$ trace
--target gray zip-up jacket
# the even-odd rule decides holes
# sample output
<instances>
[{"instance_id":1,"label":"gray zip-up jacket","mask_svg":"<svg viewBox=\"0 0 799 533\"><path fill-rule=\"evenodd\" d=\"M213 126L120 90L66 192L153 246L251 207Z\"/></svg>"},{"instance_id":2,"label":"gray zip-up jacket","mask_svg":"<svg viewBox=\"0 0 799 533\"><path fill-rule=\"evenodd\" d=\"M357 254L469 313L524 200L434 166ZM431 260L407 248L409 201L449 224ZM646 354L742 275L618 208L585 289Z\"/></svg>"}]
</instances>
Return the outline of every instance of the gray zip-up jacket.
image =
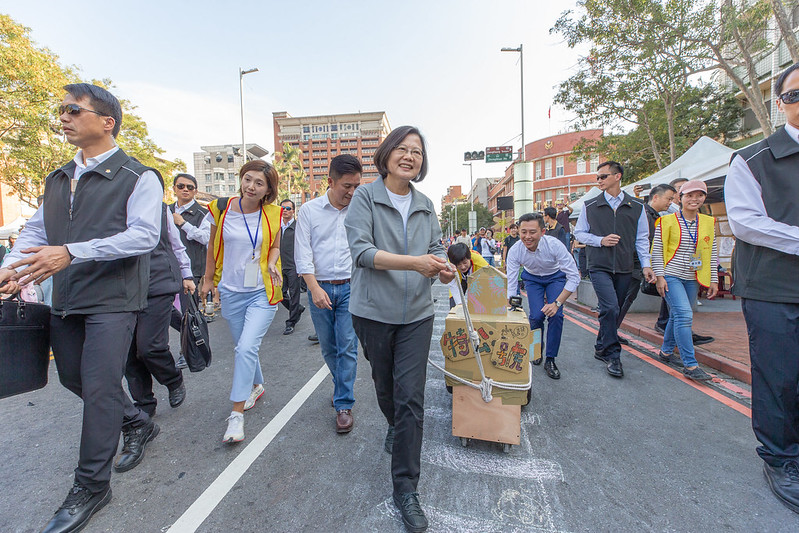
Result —
<instances>
[{"instance_id":1,"label":"gray zip-up jacket","mask_svg":"<svg viewBox=\"0 0 799 533\"><path fill-rule=\"evenodd\" d=\"M428 318L434 314L431 290L432 280L414 271L388 270L376 270L374 264L374 257L379 250L397 254L416 256L431 254L447 259L441 240L442 233L432 202L411 185L412 200L408 215L407 230L403 228L402 216L389 199L383 179L381 178L373 182L359 187L352 198L345 221L345 225L353 262L349 308L351 314L359 317L390 324L407 324Z\"/></svg>"}]
</instances>

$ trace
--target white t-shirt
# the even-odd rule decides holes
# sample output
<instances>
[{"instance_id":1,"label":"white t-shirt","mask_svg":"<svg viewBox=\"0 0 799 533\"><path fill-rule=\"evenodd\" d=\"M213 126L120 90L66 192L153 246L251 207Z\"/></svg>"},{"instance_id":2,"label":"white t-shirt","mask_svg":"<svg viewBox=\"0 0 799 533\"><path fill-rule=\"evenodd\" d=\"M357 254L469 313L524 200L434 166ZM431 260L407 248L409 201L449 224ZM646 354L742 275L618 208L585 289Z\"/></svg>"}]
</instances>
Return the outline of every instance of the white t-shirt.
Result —
<instances>
[{"instance_id":1,"label":"white t-shirt","mask_svg":"<svg viewBox=\"0 0 799 533\"><path fill-rule=\"evenodd\" d=\"M404 229L407 229L407 223L412 197L412 192L410 192L405 195L398 195L387 189L385 189L393 205L400 213L402 217Z\"/></svg>"},{"instance_id":2,"label":"white t-shirt","mask_svg":"<svg viewBox=\"0 0 799 533\"><path fill-rule=\"evenodd\" d=\"M262 274L259 266L258 271L258 281L256 287L244 287L244 280L245 266L253 261L259 265L263 235L259 225L259 211L245 215L229 210L224 220L222 237L224 244L224 250L222 276L218 287L234 292L251 292L257 290L265 290ZM250 235L254 238L258 228L258 235L253 258L253 247ZM245 224L245 216L249 231L249 235ZM213 218L209 212L210 219L213 225Z\"/></svg>"}]
</instances>

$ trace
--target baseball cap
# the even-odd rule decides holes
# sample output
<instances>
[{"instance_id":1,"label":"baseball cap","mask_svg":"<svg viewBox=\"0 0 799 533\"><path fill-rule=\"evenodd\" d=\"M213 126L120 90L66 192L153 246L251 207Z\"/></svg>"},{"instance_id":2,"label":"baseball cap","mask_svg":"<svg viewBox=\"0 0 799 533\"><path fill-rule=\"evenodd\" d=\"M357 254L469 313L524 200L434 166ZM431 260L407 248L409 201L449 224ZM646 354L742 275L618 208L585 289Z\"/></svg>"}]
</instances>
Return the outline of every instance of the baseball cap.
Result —
<instances>
[{"instance_id":1,"label":"baseball cap","mask_svg":"<svg viewBox=\"0 0 799 533\"><path fill-rule=\"evenodd\" d=\"M701 191L707 195L707 187L705 183L701 181L697 180L692 180L684 183L680 189L680 194L683 195L692 192L697 191Z\"/></svg>"}]
</instances>

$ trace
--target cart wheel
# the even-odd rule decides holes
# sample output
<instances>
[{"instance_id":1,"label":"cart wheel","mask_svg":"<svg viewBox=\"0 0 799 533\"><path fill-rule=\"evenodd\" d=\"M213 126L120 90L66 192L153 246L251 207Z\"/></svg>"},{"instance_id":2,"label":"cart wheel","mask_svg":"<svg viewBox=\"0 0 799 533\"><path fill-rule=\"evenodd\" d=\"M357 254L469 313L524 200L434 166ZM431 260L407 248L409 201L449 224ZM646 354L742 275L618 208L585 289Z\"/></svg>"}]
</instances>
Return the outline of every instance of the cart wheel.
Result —
<instances>
[{"instance_id":1,"label":"cart wheel","mask_svg":"<svg viewBox=\"0 0 799 533\"><path fill-rule=\"evenodd\" d=\"M460 437L460 442L462 447L467 447L469 443L469 439L464 437Z\"/></svg>"},{"instance_id":2,"label":"cart wheel","mask_svg":"<svg viewBox=\"0 0 799 533\"><path fill-rule=\"evenodd\" d=\"M503 453L507 454L510 453L512 446L511 444L503 444Z\"/></svg>"},{"instance_id":3,"label":"cart wheel","mask_svg":"<svg viewBox=\"0 0 799 533\"><path fill-rule=\"evenodd\" d=\"M449 394L452 394L453 392L453 387L447 384L446 389Z\"/></svg>"},{"instance_id":4,"label":"cart wheel","mask_svg":"<svg viewBox=\"0 0 799 533\"><path fill-rule=\"evenodd\" d=\"M528 406L531 400L531 389L528 389L527 392L527 398Z\"/></svg>"}]
</instances>

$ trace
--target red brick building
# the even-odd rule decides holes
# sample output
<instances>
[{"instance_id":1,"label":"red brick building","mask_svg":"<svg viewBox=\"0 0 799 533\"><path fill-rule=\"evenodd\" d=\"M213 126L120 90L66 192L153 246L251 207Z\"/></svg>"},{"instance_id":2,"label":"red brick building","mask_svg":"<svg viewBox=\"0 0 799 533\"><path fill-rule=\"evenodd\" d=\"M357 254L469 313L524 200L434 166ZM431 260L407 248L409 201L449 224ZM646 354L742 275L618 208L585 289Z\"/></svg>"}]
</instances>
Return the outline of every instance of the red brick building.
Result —
<instances>
[{"instance_id":1,"label":"red brick building","mask_svg":"<svg viewBox=\"0 0 799 533\"><path fill-rule=\"evenodd\" d=\"M356 113L299 117L292 117L286 112L273 112L274 130L274 152L282 152L284 143L301 149L304 169L308 176L310 189L303 201L315 197L320 185L328 176L330 159L340 154L350 154L358 158L363 166L363 183L373 182L379 175L373 161L373 156L377 148L391 130L385 112Z\"/></svg>"},{"instance_id":2,"label":"red brick building","mask_svg":"<svg viewBox=\"0 0 799 533\"><path fill-rule=\"evenodd\" d=\"M462 192L462 188L460 185L450 186L447 189L447 194L441 198L441 211L443 212L445 207L449 205L454 205L456 202L461 203L465 201L466 197Z\"/></svg>"}]
</instances>

